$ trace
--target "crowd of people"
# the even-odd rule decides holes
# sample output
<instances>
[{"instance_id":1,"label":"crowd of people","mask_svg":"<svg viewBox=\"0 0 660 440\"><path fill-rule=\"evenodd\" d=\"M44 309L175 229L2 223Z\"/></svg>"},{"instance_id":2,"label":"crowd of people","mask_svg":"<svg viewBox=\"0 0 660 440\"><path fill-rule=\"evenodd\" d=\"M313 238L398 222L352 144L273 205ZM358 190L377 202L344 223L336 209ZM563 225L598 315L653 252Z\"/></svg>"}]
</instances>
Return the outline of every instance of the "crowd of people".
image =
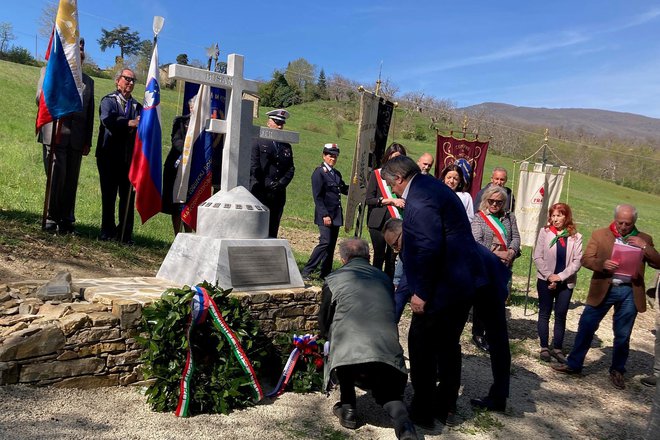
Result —
<instances>
[{"instance_id":1,"label":"crowd of people","mask_svg":"<svg viewBox=\"0 0 660 440\"><path fill-rule=\"evenodd\" d=\"M448 426L456 425L456 404L461 383L461 336L472 308L472 338L475 345L490 355L493 383L484 398L470 400L474 407L503 412L508 402L511 361L505 307L510 294L513 262L521 255L521 242L515 215L515 201L504 168L494 168L490 181L473 199L468 191L473 175L470 163L461 159L441 169L438 180L430 174L435 158L426 152L414 162L403 145L394 142L385 151L378 167L371 172L366 190L367 224L373 252L366 241L356 238L343 241L339 247L342 267L332 273L333 257L343 219L341 196L349 191L336 165L340 152L338 144L328 143L322 149L322 163L310 174L315 223L319 230L319 241L300 274L308 282L316 271L324 283L319 318L320 334L331 342L325 380L326 389L337 382L341 397L333 409L343 427L355 429L358 425L355 385L372 390L373 396L392 418L397 438L417 438L415 426L432 429L436 420ZM637 313L646 311L644 276L646 264L660 269L660 258L651 236L636 229L637 211L631 204L617 205L611 225L594 231L585 248L569 205L555 202L548 210L545 225L539 232L533 254L537 277L539 358L561 374L580 374L595 333L607 312L614 306L613 326L614 340L609 376L616 389L626 388L625 374L632 330ZM142 105L131 96L137 78L131 69L123 68L115 76L116 90L100 99L96 157L100 181L102 218L99 239L132 243L134 194L128 176ZM93 134L94 82L84 74L83 111L63 118L58 131L46 126L40 133L46 171L52 176L45 230L61 234L74 233L76 190L82 156L89 154ZM277 238L286 200L286 189L294 177L293 149L289 143L258 140L251 151L250 190L269 210L269 237ZM163 211L171 215L175 234L181 229L181 206L169 197L180 159L190 116L176 117L172 131L172 149L165 162ZM582 266L592 271L591 282L575 340L567 357L564 351L566 320L577 276ZM414 393L409 409L402 402L408 375L396 325L408 303L412 314L408 338L411 383ZM286 109L268 111L268 127L281 130L290 115ZM660 353L656 353L656 374L644 380L656 386ZM554 329L550 342L550 318L554 310ZM80 50L84 60L84 39Z\"/></svg>"}]
</instances>

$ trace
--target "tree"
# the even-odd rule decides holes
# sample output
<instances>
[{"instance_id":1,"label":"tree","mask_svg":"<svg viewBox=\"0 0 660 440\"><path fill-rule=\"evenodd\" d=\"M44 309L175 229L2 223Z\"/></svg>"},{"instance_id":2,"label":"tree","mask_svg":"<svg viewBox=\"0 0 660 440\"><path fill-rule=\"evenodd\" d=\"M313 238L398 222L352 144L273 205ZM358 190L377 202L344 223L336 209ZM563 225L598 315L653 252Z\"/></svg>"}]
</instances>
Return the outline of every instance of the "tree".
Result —
<instances>
[{"instance_id":1,"label":"tree","mask_svg":"<svg viewBox=\"0 0 660 440\"><path fill-rule=\"evenodd\" d=\"M39 27L38 30L38 34L42 37L46 39L50 39L55 22L58 10L58 4L56 3L46 2L43 7L41 14L37 21Z\"/></svg>"},{"instance_id":2,"label":"tree","mask_svg":"<svg viewBox=\"0 0 660 440\"><path fill-rule=\"evenodd\" d=\"M103 53L107 48L113 48L117 45L120 49L120 57L122 61L129 55L138 54L141 48L141 40L137 31L131 33L128 26L120 25L109 31L102 27L102 37L97 40Z\"/></svg>"},{"instance_id":3,"label":"tree","mask_svg":"<svg viewBox=\"0 0 660 440\"><path fill-rule=\"evenodd\" d=\"M154 46L152 40L143 40L140 44L139 50L135 57L136 57L134 64L135 66L135 71L136 75L140 78L145 79L148 74L148 71Z\"/></svg>"},{"instance_id":4,"label":"tree","mask_svg":"<svg viewBox=\"0 0 660 440\"><path fill-rule=\"evenodd\" d=\"M273 75L273 79L269 82L262 85L259 89L259 95L261 99L261 105L269 107L287 107L292 105L301 103L302 99L300 95L300 91L296 88L289 85L284 75L280 71L275 71Z\"/></svg>"},{"instance_id":5,"label":"tree","mask_svg":"<svg viewBox=\"0 0 660 440\"><path fill-rule=\"evenodd\" d=\"M16 38L13 32L13 27L11 23L7 22L0 22L0 53L5 53L7 48L8 43Z\"/></svg>"},{"instance_id":6,"label":"tree","mask_svg":"<svg viewBox=\"0 0 660 440\"><path fill-rule=\"evenodd\" d=\"M188 65L188 55L184 53L177 55L176 59L176 63L179 64L184 65Z\"/></svg>"},{"instance_id":7,"label":"tree","mask_svg":"<svg viewBox=\"0 0 660 440\"><path fill-rule=\"evenodd\" d=\"M316 67L303 58L299 58L299 59L289 62L284 75L289 85L297 87L300 90L305 90L307 84L313 84L316 77Z\"/></svg>"},{"instance_id":8,"label":"tree","mask_svg":"<svg viewBox=\"0 0 660 440\"><path fill-rule=\"evenodd\" d=\"M318 77L317 86L317 91L319 99L324 100L328 100L329 98L328 90L327 85L324 69L321 69Z\"/></svg>"}]
</instances>

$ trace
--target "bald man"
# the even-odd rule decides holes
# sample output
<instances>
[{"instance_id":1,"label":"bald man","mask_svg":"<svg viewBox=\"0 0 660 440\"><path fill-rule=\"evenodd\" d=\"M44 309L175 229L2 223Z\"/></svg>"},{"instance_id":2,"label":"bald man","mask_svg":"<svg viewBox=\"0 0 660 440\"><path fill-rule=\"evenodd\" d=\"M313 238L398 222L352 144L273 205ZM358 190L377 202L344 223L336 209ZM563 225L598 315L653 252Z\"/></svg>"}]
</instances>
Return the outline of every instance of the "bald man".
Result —
<instances>
[{"instance_id":1,"label":"bald man","mask_svg":"<svg viewBox=\"0 0 660 440\"><path fill-rule=\"evenodd\" d=\"M424 152L419 158L417 162L417 164L421 170L421 174L429 174L431 169L432 168L434 163L434 159L432 155L430 153Z\"/></svg>"}]
</instances>

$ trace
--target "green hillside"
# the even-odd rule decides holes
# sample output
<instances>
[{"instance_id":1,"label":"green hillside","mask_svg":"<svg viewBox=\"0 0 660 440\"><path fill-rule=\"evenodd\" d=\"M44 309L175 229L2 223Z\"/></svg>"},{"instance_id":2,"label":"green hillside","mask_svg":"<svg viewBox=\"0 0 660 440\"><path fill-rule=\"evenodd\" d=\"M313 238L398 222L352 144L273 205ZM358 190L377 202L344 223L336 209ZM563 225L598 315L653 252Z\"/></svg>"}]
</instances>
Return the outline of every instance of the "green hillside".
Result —
<instances>
[{"instance_id":1,"label":"green hillside","mask_svg":"<svg viewBox=\"0 0 660 440\"><path fill-rule=\"evenodd\" d=\"M0 61L0 107L4 116L0 119L0 214L16 218L31 219L40 218L43 204L45 179L41 148L34 135L34 124L36 112L35 93L39 72L38 68ZM301 143L294 146L296 174L288 192L288 199L282 224L286 227L310 230L317 230L312 222L313 210L310 187L310 177L314 167L320 163L323 144L330 142L339 144L342 152L337 166L345 176L349 176L356 134L357 107L355 103L318 101L289 108L291 115L286 128L300 132ZM562 201L566 201L567 194L580 230L587 238L594 228L607 225L612 220L612 209L618 203L624 202L634 204L640 212L638 228L654 235L660 242L660 197L622 187L573 172L565 185ZM89 157L83 159L76 209L78 228L84 235L94 238L98 233L100 222L100 191L94 154L95 144ZM136 217L135 236L138 245L167 250L172 239L169 216L159 215L142 226ZM178 92L163 89L161 99L161 110L164 136L163 156L169 151L171 123L180 106ZM435 141L421 142L390 138L406 145L414 159L425 151L434 152ZM96 105L102 96L114 90L114 81L95 78ZM515 168L512 160L492 155L487 157L487 169L502 165L511 171ZM516 274L527 274L528 258L522 257L516 265ZM144 86L138 83L134 94L139 100L143 96ZM266 109L261 108L258 123L264 125ZM393 124L398 124L403 112L397 110ZM585 288L586 273L581 276L580 288ZM427 125L420 116L419 126ZM433 133L429 131L427 139L433 139ZM296 256L303 259L307 256Z\"/></svg>"}]
</instances>

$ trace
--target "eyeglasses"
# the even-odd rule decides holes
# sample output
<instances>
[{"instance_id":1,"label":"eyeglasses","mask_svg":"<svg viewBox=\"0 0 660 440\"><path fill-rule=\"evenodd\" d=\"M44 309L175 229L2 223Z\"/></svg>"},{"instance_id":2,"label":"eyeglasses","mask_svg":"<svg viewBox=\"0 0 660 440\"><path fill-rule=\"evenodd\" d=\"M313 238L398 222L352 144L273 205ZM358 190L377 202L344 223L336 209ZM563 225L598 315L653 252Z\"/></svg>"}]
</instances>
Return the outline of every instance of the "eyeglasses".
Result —
<instances>
[{"instance_id":1,"label":"eyeglasses","mask_svg":"<svg viewBox=\"0 0 660 440\"><path fill-rule=\"evenodd\" d=\"M504 201L502 200L488 199L487 202L489 205L502 206L504 203Z\"/></svg>"},{"instance_id":2,"label":"eyeglasses","mask_svg":"<svg viewBox=\"0 0 660 440\"><path fill-rule=\"evenodd\" d=\"M136 78L123 75L120 76L125 80L125 81L130 83L134 83L136 82Z\"/></svg>"},{"instance_id":3,"label":"eyeglasses","mask_svg":"<svg viewBox=\"0 0 660 440\"><path fill-rule=\"evenodd\" d=\"M392 243L388 243L392 249L396 252L399 252L401 248L400 242L402 235L402 230L397 236L395 240Z\"/></svg>"}]
</instances>

